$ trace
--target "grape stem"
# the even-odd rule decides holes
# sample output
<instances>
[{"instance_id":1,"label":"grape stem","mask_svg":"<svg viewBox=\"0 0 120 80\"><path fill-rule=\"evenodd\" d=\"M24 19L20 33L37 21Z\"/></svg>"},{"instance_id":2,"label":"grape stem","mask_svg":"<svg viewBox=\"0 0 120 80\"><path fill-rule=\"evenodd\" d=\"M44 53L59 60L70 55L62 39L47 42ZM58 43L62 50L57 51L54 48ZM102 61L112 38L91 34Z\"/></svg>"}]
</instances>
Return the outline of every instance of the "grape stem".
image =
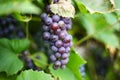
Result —
<instances>
[{"instance_id":1,"label":"grape stem","mask_svg":"<svg viewBox=\"0 0 120 80\"><path fill-rule=\"evenodd\" d=\"M118 21L102 29L94 33L95 34L88 35L81 39L75 44L72 46L75 47L79 45L85 41L89 39L93 36L95 36L95 35L100 33L101 32L106 30L112 27L120 22L120 20L118 20Z\"/></svg>"}]
</instances>

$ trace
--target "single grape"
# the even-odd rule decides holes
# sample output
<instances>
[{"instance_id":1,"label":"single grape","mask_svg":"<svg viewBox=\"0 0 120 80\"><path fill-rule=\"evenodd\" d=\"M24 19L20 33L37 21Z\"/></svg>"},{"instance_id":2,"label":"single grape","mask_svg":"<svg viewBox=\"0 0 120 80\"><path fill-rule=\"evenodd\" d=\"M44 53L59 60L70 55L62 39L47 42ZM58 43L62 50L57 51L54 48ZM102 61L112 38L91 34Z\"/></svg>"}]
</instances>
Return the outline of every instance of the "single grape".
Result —
<instances>
[{"instance_id":1,"label":"single grape","mask_svg":"<svg viewBox=\"0 0 120 80\"><path fill-rule=\"evenodd\" d=\"M49 26L45 25L43 25L43 30L45 31L49 31L50 30Z\"/></svg>"},{"instance_id":2,"label":"single grape","mask_svg":"<svg viewBox=\"0 0 120 80\"><path fill-rule=\"evenodd\" d=\"M59 35L60 38L63 39L66 37L66 33L63 31L61 31Z\"/></svg>"},{"instance_id":3,"label":"single grape","mask_svg":"<svg viewBox=\"0 0 120 80\"><path fill-rule=\"evenodd\" d=\"M67 35L64 40L65 43L69 43L72 39L71 35Z\"/></svg>"},{"instance_id":4,"label":"single grape","mask_svg":"<svg viewBox=\"0 0 120 80\"><path fill-rule=\"evenodd\" d=\"M61 31L62 30L58 28L55 32L55 34L59 35Z\"/></svg>"},{"instance_id":5,"label":"single grape","mask_svg":"<svg viewBox=\"0 0 120 80\"><path fill-rule=\"evenodd\" d=\"M69 54L68 56L68 53L63 53L62 55L62 59L64 59L68 58Z\"/></svg>"},{"instance_id":6,"label":"single grape","mask_svg":"<svg viewBox=\"0 0 120 80\"><path fill-rule=\"evenodd\" d=\"M55 55L51 54L53 55L50 55L51 62L52 61L56 61L56 59Z\"/></svg>"},{"instance_id":7,"label":"single grape","mask_svg":"<svg viewBox=\"0 0 120 80\"><path fill-rule=\"evenodd\" d=\"M60 16L59 16L55 14L55 15L52 16L52 18L54 22L58 22L60 20Z\"/></svg>"},{"instance_id":8,"label":"single grape","mask_svg":"<svg viewBox=\"0 0 120 80\"><path fill-rule=\"evenodd\" d=\"M65 23L66 24L71 24L72 22L70 18L65 17L62 19Z\"/></svg>"},{"instance_id":9,"label":"single grape","mask_svg":"<svg viewBox=\"0 0 120 80\"><path fill-rule=\"evenodd\" d=\"M46 25L51 25L53 22L51 17L46 17L44 21Z\"/></svg>"},{"instance_id":10,"label":"single grape","mask_svg":"<svg viewBox=\"0 0 120 80\"><path fill-rule=\"evenodd\" d=\"M64 65L68 63L69 59L67 58L62 60L61 61L61 65Z\"/></svg>"},{"instance_id":11,"label":"single grape","mask_svg":"<svg viewBox=\"0 0 120 80\"><path fill-rule=\"evenodd\" d=\"M49 14L51 12L50 7L50 5L48 5L46 6L46 10Z\"/></svg>"},{"instance_id":12,"label":"single grape","mask_svg":"<svg viewBox=\"0 0 120 80\"><path fill-rule=\"evenodd\" d=\"M66 29L68 30L72 29L72 25L71 24L67 24L66 26L65 24Z\"/></svg>"},{"instance_id":13,"label":"single grape","mask_svg":"<svg viewBox=\"0 0 120 80\"><path fill-rule=\"evenodd\" d=\"M61 66L61 62L59 61L55 61L54 65L58 67Z\"/></svg>"},{"instance_id":14,"label":"single grape","mask_svg":"<svg viewBox=\"0 0 120 80\"><path fill-rule=\"evenodd\" d=\"M64 53L65 52L65 48L64 47L60 47L59 50L60 53Z\"/></svg>"},{"instance_id":15,"label":"single grape","mask_svg":"<svg viewBox=\"0 0 120 80\"><path fill-rule=\"evenodd\" d=\"M40 17L41 17L42 20L45 20L47 17L47 13L42 13Z\"/></svg>"},{"instance_id":16,"label":"single grape","mask_svg":"<svg viewBox=\"0 0 120 80\"><path fill-rule=\"evenodd\" d=\"M64 69L66 68L66 65L61 65L61 68Z\"/></svg>"},{"instance_id":17,"label":"single grape","mask_svg":"<svg viewBox=\"0 0 120 80\"><path fill-rule=\"evenodd\" d=\"M59 26L58 27L58 23L54 23L56 22L52 23L51 28L54 32L55 31L57 30Z\"/></svg>"},{"instance_id":18,"label":"single grape","mask_svg":"<svg viewBox=\"0 0 120 80\"><path fill-rule=\"evenodd\" d=\"M51 47L52 51L57 52L58 50L59 49L55 46L53 46Z\"/></svg>"},{"instance_id":19,"label":"single grape","mask_svg":"<svg viewBox=\"0 0 120 80\"><path fill-rule=\"evenodd\" d=\"M66 54L67 53L70 51L70 47L66 47L65 50Z\"/></svg>"},{"instance_id":20,"label":"single grape","mask_svg":"<svg viewBox=\"0 0 120 80\"><path fill-rule=\"evenodd\" d=\"M55 43L56 47L58 47L58 48L62 46L62 41L61 40L57 40Z\"/></svg>"},{"instance_id":21,"label":"single grape","mask_svg":"<svg viewBox=\"0 0 120 80\"><path fill-rule=\"evenodd\" d=\"M60 20L58 23L59 27L64 27L65 24L64 21Z\"/></svg>"},{"instance_id":22,"label":"single grape","mask_svg":"<svg viewBox=\"0 0 120 80\"><path fill-rule=\"evenodd\" d=\"M43 35L43 39L48 40L50 37L50 33L48 32L44 32Z\"/></svg>"},{"instance_id":23,"label":"single grape","mask_svg":"<svg viewBox=\"0 0 120 80\"><path fill-rule=\"evenodd\" d=\"M51 39L52 42L54 42L58 40L58 36L56 35L51 35L50 39Z\"/></svg>"},{"instance_id":24,"label":"single grape","mask_svg":"<svg viewBox=\"0 0 120 80\"><path fill-rule=\"evenodd\" d=\"M55 56L58 58L62 56L61 55L58 51L56 54L55 52Z\"/></svg>"}]
</instances>

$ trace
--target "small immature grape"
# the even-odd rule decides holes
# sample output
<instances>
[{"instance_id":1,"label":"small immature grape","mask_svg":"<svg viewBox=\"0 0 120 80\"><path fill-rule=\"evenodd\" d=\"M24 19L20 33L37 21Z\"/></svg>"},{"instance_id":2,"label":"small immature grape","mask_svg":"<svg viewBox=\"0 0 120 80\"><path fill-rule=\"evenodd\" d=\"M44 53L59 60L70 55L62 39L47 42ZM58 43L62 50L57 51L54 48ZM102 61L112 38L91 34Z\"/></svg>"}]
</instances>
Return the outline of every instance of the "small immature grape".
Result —
<instances>
[{"instance_id":1,"label":"small immature grape","mask_svg":"<svg viewBox=\"0 0 120 80\"><path fill-rule=\"evenodd\" d=\"M55 52L59 51L57 50L59 49L55 46L52 46L51 49Z\"/></svg>"},{"instance_id":2,"label":"small immature grape","mask_svg":"<svg viewBox=\"0 0 120 80\"><path fill-rule=\"evenodd\" d=\"M59 40L55 42L56 47L58 47L58 48L62 46L62 42L63 41Z\"/></svg>"},{"instance_id":3,"label":"small immature grape","mask_svg":"<svg viewBox=\"0 0 120 80\"><path fill-rule=\"evenodd\" d=\"M65 52L65 48L64 47L60 47L59 50L60 53L64 53Z\"/></svg>"}]
</instances>

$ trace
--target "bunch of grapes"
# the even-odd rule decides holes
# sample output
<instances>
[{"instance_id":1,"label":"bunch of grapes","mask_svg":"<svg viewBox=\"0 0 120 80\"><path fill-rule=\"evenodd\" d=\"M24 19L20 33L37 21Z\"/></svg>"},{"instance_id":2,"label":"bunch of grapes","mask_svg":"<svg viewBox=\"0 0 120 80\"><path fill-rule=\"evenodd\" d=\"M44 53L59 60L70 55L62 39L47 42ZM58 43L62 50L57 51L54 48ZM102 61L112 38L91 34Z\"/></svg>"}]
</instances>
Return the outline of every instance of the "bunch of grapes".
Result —
<instances>
[{"instance_id":1,"label":"bunch of grapes","mask_svg":"<svg viewBox=\"0 0 120 80\"><path fill-rule=\"evenodd\" d=\"M17 38L23 38L25 36L23 31L21 27L20 26L19 22L10 15L6 16L8 17L0 17L0 38L10 38L8 39Z\"/></svg>"},{"instance_id":2,"label":"bunch of grapes","mask_svg":"<svg viewBox=\"0 0 120 80\"><path fill-rule=\"evenodd\" d=\"M70 30L72 27L72 23L71 19L67 17L63 17L58 15L51 12L48 6L46 7L48 8L47 11L49 13L43 13L42 12L41 17L43 24L43 31L44 29L43 35L43 39L49 43L50 45L50 47L53 52L54 53L50 55L50 59L54 62L54 67L53 65L54 69L60 68L59 67L63 69L65 68L67 63L68 63L69 59L68 56L69 58L69 52L72 45L72 36L66 32L68 31L66 30ZM59 0L55 0L54 3L58 1Z\"/></svg>"}]
</instances>

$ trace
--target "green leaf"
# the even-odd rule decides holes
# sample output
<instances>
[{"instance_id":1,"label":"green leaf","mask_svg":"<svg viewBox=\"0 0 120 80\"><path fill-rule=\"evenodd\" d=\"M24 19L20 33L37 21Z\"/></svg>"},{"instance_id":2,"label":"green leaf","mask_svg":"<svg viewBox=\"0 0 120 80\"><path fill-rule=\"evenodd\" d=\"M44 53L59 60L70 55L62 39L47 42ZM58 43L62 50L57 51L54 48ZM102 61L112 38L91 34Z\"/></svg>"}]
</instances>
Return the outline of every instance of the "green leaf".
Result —
<instances>
[{"instance_id":1,"label":"green leaf","mask_svg":"<svg viewBox=\"0 0 120 80\"><path fill-rule=\"evenodd\" d=\"M69 61L67 65L67 67L73 72L71 73L75 73L74 74L78 80L82 80L82 77L79 70L80 66L86 63L86 62L82 57L81 58L79 54L78 56L78 53L73 49L71 49L70 54Z\"/></svg>"},{"instance_id":2,"label":"green leaf","mask_svg":"<svg viewBox=\"0 0 120 80\"><path fill-rule=\"evenodd\" d=\"M46 68L48 64L48 60L45 54L41 52L36 52L38 53L34 53L31 57L31 58L36 66L41 67L39 68L45 69Z\"/></svg>"},{"instance_id":3,"label":"green leaf","mask_svg":"<svg viewBox=\"0 0 120 80\"><path fill-rule=\"evenodd\" d=\"M20 39L22 40L18 39L14 39L10 41L10 42L11 47L15 53L19 53L24 50L28 48L30 43L28 39Z\"/></svg>"},{"instance_id":4,"label":"green leaf","mask_svg":"<svg viewBox=\"0 0 120 80\"><path fill-rule=\"evenodd\" d=\"M52 79L51 75L48 74L43 72L44 71L37 71L29 70L25 70L27 71L23 71L20 75L18 75L16 80L53 80L53 77Z\"/></svg>"},{"instance_id":5,"label":"green leaf","mask_svg":"<svg viewBox=\"0 0 120 80\"><path fill-rule=\"evenodd\" d=\"M3 72L1 72L0 75L0 80L16 80L16 75L8 76Z\"/></svg>"},{"instance_id":6,"label":"green leaf","mask_svg":"<svg viewBox=\"0 0 120 80\"><path fill-rule=\"evenodd\" d=\"M9 50L10 49L0 48L0 64L1 62L0 67L0 72L5 71L8 75L12 75L17 73L18 71L22 69L23 65L22 61L20 61L18 57L14 54L15 53ZM1 42L0 41L0 43L1 43ZM0 44L0 46L1 46L1 45Z\"/></svg>"},{"instance_id":7,"label":"green leaf","mask_svg":"<svg viewBox=\"0 0 120 80\"><path fill-rule=\"evenodd\" d=\"M50 65L49 68L51 74L52 72L53 76L54 74L55 80L57 80L58 77L59 79L60 80L78 80L76 78L69 68L66 67L65 69L60 69L60 68L56 70L54 70L52 66L54 65Z\"/></svg>"},{"instance_id":8,"label":"green leaf","mask_svg":"<svg viewBox=\"0 0 120 80\"><path fill-rule=\"evenodd\" d=\"M79 0L86 8L90 13L104 13L112 11L114 7L114 3L113 5L110 0Z\"/></svg>"},{"instance_id":9,"label":"green leaf","mask_svg":"<svg viewBox=\"0 0 120 80\"><path fill-rule=\"evenodd\" d=\"M76 0L75 0L75 4L76 3L78 8L81 13L87 13L88 12L86 8L80 1Z\"/></svg>"},{"instance_id":10,"label":"green leaf","mask_svg":"<svg viewBox=\"0 0 120 80\"><path fill-rule=\"evenodd\" d=\"M0 3L0 15L14 13L12 12L26 13L32 13L39 14L40 10L41 9L38 9L35 5L30 2L30 0L14 0L8 1L10 0L4 0L6 1L1 0Z\"/></svg>"}]
</instances>

